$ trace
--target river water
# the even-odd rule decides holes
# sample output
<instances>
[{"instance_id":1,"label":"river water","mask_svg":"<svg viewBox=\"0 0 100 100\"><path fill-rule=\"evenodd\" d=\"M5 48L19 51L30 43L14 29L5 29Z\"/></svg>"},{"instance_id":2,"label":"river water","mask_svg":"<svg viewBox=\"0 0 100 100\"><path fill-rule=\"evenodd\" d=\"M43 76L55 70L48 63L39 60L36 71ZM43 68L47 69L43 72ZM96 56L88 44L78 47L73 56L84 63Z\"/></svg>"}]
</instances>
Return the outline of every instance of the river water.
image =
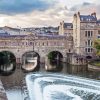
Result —
<instances>
[{"instance_id":1,"label":"river water","mask_svg":"<svg viewBox=\"0 0 100 100\"><path fill-rule=\"evenodd\" d=\"M30 73L27 73L23 72L20 65L17 65L17 67L15 71L15 73L14 71L11 75L5 76L0 76L0 77L2 81L7 94L8 100L29 100L28 93L25 80L25 76ZM64 62L62 69L62 71L61 72L57 72L61 74L62 73L66 75L70 74L71 75L85 77L94 79L99 80L100 80L100 73L98 72L96 72L88 71L87 66L72 66L65 63ZM40 72L46 72L44 66L44 64L39 64L41 65L39 71ZM34 72L29 72L32 73Z\"/></svg>"}]
</instances>

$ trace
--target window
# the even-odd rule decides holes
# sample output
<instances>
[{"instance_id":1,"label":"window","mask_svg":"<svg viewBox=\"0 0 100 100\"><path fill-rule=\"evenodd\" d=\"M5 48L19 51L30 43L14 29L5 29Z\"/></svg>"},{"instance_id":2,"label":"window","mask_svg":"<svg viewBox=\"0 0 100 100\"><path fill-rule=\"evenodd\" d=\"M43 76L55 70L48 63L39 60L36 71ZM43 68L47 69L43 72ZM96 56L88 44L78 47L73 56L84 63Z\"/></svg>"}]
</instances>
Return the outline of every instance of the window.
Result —
<instances>
[{"instance_id":1,"label":"window","mask_svg":"<svg viewBox=\"0 0 100 100\"><path fill-rule=\"evenodd\" d=\"M85 37L87 37L87 31L85 31Z\"/></svg>"},{"instance_id":2,"label":"window","mask_svg":"<svg viewBox=\"0 0 100 100\"><path fill-rule=\"evenodd\" d=\"M93 44L93 42L91 42L91 47Z\"/></svg>"},{"instance_id":3,"label":"window","mask_svg":"<svg viewBox=\"0 0 100 100\"><path fill-rule=\"evenodd\" d=\"M85 42L86 47L87 46L87 42Z\"/></svg>"},{"instance_id":4,"label":"window","mask_svg":"<svg viewBox=\"0 0 100 100\"><path fill-rule=\"evenodd\" d=\"M88 40L88 46L90 46L90 44L91 40Z\"/></svg>"},{"instance_id":5,"label":"window","mask_svg":"<svg viewBox=\"0 0 100 100\"><path fill-rule=\"evenodd\" d=\"M97 37L100 38L100 36Z\"/></svg>"},{"instance_id":6,"label":"window","mask_svg":"<svg viewBox=\"0 0 100 100\"><path fill-rule=\"evenodd\" d=\"M100 30L98 30L98 34L100 35Z\"/></svg>"},{"instance_id":7,"label":"window","mask_svg":"<svg viewBox=\"0 0 100 100\"><path fill-rule=\"evenodd\" d=\"M93 48L85 48L85 52L88 53L89 53L93 52Z\"/></svg>"},{"instance_id":8,"label":"window","mask_svg":"<svg viewBox=\"0 0 100 100\"><path fill-rule=\"evenodd\" d=\"M30 42L30 45L32 45L32 42Z\"/></svg>"},{"instance_id":9,"label":"window","mask_svg":"<svg viewBox=\"0 0 100 100\"><path fill-rule=\"evenodd\" d=\"M91 53L93 51L92 47L91 49Z\"/></svg>"},{"instance_id":10,"label":"window","mask_svg":"<svg viewBox=\"0 0 100 100\"><path fill-rule=\"evenodd\" d=\"M47 42L47 47L48 45L48 40Z\"/></svg>"},{"instance_id":11,"label":"window","mask_svg":"<svg viewBox=\"0 0 100 100\"><path fill-rule=\"evenodd\" d=\"M94 43L90 40L87 40L87 46L92 46L93 44Z\"/></svg>"},{"instance_id":12,"label":"window","mask_svg":"<svg viewBox=\"0 0 100 100\"><path fill-rule=\"evenodd\" d=\"M44 47L44 42L42 44Z\"/></svg>"},{"instance_id":13,"label":"window","mask_svg":"<svg viewBox=\"0 0 100 100\"><path fill-rule=\"evenodd\" d=\"M93 31L91 31L91 38L93 35Z\"/></svg>"},{"instance_id":14,"label":"window","mask_svg":"<svg viewBox=\"0 0 100 100\"><path fill-rule=\"evenodd\" d=\"M85 52L87 53L87 48L85 48Z\"/></svg>"},{"instance_id":15,"label":"window","mask_svg":"<svg viewBox=\"0 0 100 100\"><path fill-rule=\"evenodd\" d=\"M90 37L90 31L88 31L88 37Z\"/></svg>"},{"instance_id":16,"label":"window","mask_svg":"<svg viewBox=\"0 0 100 100\"><path fill-rule=\"evenodd\" d=\"M90 52L90 48L88 48L88 52Z\"/></svg>"},{"instance_id":17,"label":"window","mask_svg":"<svg viewBox=\"0 0 100 100\"><path fill-rule=\"evenodd\" d=\"M85 31L85 37L92 37L93 35L93 31Z\"/></svg>"},{"instance_id":18,"label":"window","mask_svg":"<svg viewBox=\"0 0 100 100\"><path fill-rule=\"evenodd\" d=\"M69 50L69 54L71 52L70 48Z\"/></svg>"}]
</instances>

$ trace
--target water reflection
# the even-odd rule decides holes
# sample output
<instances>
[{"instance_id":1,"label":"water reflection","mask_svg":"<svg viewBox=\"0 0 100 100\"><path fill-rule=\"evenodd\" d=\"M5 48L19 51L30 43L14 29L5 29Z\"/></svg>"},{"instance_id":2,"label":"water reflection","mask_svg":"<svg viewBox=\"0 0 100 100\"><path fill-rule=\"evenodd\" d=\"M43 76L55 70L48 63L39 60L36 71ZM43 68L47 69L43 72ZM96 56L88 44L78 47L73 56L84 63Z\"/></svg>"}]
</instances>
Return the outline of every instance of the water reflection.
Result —
<instances>
[{"instance_id":1,"label":"water reflection","mask_svg":"<svg viewBox=\"0 0 100 100\"><path fill-rule=\"evenodd\" d=\"M65 75L48 73L33 73L35 74L31 74L27 75L26 79L27 87L28 87L29 95L31 100L39 100L40 97L41 99L42 100L68 100L66 99L71 100L100 100L100 81L96 81L85 78L78 77L70 75L66 75L65 77Z\"/></svg>"},{"instance_id":2,"label":"water reflection","mask_svg":"<svg viewBox=\"0 0 100 100\"><path fill-rule=\"evenodd\" d=\"M15 71L16 67L16 63L10 63L6 64L0 65L0 74L3 75L9 75L13 73Z\"/></svg>"},{"instance_id":3,"label":"water reflection","mask_svg":"<svg viewBox=\"0 0 100 100\"><path fill-rule=\"evenodd\" d=\"M63 66L63 62L58 60L50 60L50 59L46 62L45 63L45 67L46 71L58 72L62 71Z\"/></svg>"},{"instance_id":4,"label":"water reflection","mask_svg":"<svg viewBox=\"0 0 100 100\"><path fill-rule=\"evenodd\" d=\"M40 61L40 57L38 53L32 51L30 52L25 52L27 53L23 54L22 59L22 70L25 72L38 71L40 66L39 67Z\"/></svg>"},{"instance_id":5,"label":"water reflection","mask_svg":"<svg viewBox=\"0 0 100 100\"><path fill-rule=\"evenodd\" d=\"M10 99L8 100L14 100L16 99L11 99L13 95L17 94L15 95L20 98L18 99L20 100L24 100L24 98L27 98L27 94L26 90L27 92L26 85L25 80L24 80L26 75L30 73L34 73L32 72L24 73L21 69L21 65L16 65L16 70L14 71L13 72L11 75L7 76L0 76L1 79L4 85L4 89L5 88ZM67 74L80 76L85 77L92 78L100 80L100 73L98 72L96 72L88 71L87 66L73 66L66 63L62 63L61 66L62 64L62 70L58 73L63 73L67 75ZM40 67L39 72L43 72L42 73L46 72L45 68L45 64L41 63L40 62ZM11 96L10 94L9 96L10 92L12 93ZM13 91L14 89L14 92L12 92Z\"/></svg>"},{"instance_id":6,"label":"water reflection","mask_svg":"<svg viewBox=\"0 0 100 100\"><path fill-rule=\"evenodd\" d=\"M7 75L11 73L15 70L16 66L16 59L14 55L15 54L10 53L12 52L6 51L2 51L4 52L0 52L0 74L3 75Z\"/></svg>"}]
</instances>

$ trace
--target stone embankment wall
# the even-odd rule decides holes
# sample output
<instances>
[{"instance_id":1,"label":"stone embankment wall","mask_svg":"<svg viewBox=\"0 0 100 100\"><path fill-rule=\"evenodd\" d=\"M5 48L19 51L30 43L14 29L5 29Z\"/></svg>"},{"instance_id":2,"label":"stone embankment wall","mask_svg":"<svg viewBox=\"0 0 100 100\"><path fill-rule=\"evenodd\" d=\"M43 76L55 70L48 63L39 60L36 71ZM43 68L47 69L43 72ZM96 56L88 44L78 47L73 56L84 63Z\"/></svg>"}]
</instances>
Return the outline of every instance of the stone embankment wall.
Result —
<instances>
[{"instance_id":1,"label":"stone embankment wall","mask_svg":"<svg viewBox=\"0 0 100 100\"><path fill-rule=\"evenodd\" d=\"M93 65L89 64L88 65L88 69L92 71L100 71L100 67L98 66Z\"/></svg>"}]
</instances>

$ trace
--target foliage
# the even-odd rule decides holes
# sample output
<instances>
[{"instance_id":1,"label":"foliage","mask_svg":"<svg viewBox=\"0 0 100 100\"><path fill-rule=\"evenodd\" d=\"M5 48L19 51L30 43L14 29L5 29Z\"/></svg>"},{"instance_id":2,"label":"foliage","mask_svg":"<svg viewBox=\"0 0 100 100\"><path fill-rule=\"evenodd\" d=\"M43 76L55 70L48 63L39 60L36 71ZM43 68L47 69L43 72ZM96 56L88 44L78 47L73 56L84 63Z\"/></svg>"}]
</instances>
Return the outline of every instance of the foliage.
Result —
<instances>
[{"instance_id":1,"label":"foliage","mask_svg":"<svg viewBox=\"0 0 100 100\"><path fill-rule=\"evenodd\" d=\"M1 52L0 53L0 65L7 64L14 62L15 62L15 58L14 55L9 52L5 51Z\"/></svg>"},{"instance_id":2,"label":"foliage","mask_svg":"<svg viewBox=\"0 0 100 100\"><path fill-rule=\"evenodd\" d=\"M97 54L98 55L100 56L100 39L97 39L94 43L94 47L96 48Z\"/></svg>"},{"instance_id":3,"label":"foliage","mask_svg":"<svg viewBox=\"0 0 100 100\"><path fill-rule=\"evenodd\" d=\"M53 59L53 55L51 51L48 55L48 59Z\"/></svg>"}]
</instances>

